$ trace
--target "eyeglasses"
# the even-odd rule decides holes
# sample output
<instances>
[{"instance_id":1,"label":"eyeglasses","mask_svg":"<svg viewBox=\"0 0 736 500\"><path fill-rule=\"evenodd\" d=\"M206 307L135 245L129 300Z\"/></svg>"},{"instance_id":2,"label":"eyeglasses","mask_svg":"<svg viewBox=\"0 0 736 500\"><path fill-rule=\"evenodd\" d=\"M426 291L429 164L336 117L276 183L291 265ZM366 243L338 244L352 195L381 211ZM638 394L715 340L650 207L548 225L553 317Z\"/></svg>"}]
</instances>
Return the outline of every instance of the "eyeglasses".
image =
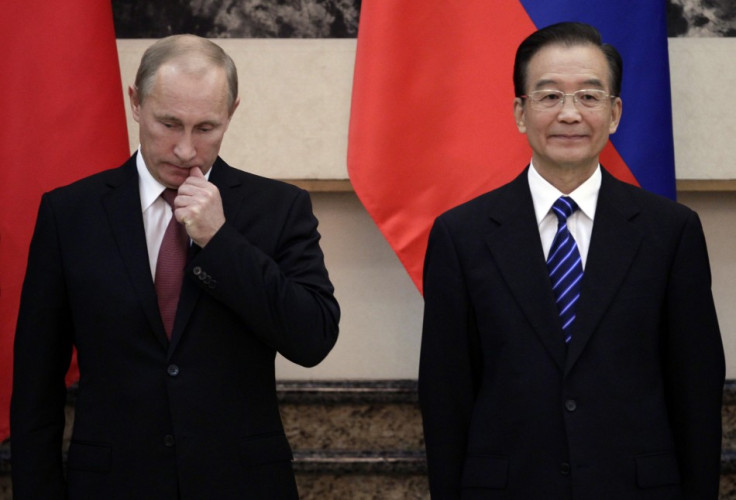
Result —
<instances>
[{"instance_id":1,"label":"eyeglasses","mask_svg":"<svg viewBox=\"0 0 736 500\"><path fill-rule=\"evenodd\" d=\"M603 109L606 105L608 100L616 98L617 96L612 95L601 89L582 89L569 94L559 90L539 90L530 92L529 94L520 96L523 99L529 99L530 105L534 108L542 110L549 110L563 107L567 96L572 96L574 104L579 105L586 109L595 110Z\"/></svg>"}]
</instances>

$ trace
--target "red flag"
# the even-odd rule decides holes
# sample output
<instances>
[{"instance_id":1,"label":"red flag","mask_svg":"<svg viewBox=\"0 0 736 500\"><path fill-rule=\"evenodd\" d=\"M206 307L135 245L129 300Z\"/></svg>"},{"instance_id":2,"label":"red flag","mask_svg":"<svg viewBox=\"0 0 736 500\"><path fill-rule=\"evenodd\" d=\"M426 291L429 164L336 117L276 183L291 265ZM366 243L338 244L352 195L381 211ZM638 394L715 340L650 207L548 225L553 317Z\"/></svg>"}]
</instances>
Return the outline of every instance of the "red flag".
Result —
<instances>
[{"instance_id":1,"label":"red flag","mask_svg":"<svg viewBox=\"0 0 736 500\"><path fill-rule=\"evenodd\" d=\"M354 189L420 290L423 261L429 230L435 217L453 206L511 180L528 162L531 152L516 128L512 111L513 92L512 71L516 43L507 40L519 41L536 29L519 2L506 2L503 8L486 0L466 0L462 2L385 2L368 0L362 4L356 59L349 137L348 170Z\"/></svg>"},{"instance_id":2,"label":"red flag","mask_svg":"<svg viewBox=\"0 0 736 500\"><path fill-rule=\"evenodd\" d=\"M493 2L486 0L389 2L378 0L365 0L362 4L356 56L348 148L348 172L356 193L385 236L421 292L423 262L429 231L436 216L450 208L512 180L529 162L532 154L525 137L519 133L514 121L512 72L516 49L523 39L537 29L522 1L516 0ZM626 181L637 182L610 142L602 154L602 161L613 174ZM584 2L541 2L556 7L560 16L575 17L570 12L585 12L589 9Z\"/></svg>"},{"instance_id":3,"label":"red flag","mask_svg":"<svg viewBox=\"0 0 736 500\"><path fill-rule=\"evenodd\" d=\"M9 435L8 413L12 381L12 347L21 287L26 267L27 253L42 193L95 172L121 164L129 154L124 105L113 23L111 2L96 0L72 0L61 3L42 0L25 0L5 3L0 21L0 47L4 48L3 90L0 94L0 107L7 122L0 133L0 146L6 165L0 172L0 261L4 270L0 275L0 440Z\"/></svg>"}]
</instances>

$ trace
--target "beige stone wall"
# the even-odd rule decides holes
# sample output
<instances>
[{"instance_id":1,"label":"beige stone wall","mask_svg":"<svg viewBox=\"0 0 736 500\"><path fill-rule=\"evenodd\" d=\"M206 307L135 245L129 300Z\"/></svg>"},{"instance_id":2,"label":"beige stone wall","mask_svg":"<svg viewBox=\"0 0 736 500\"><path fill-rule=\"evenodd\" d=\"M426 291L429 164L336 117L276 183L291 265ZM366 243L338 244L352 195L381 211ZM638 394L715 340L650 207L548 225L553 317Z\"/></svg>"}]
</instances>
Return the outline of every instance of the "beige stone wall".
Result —
<instances>
[{"instance_id":1,"label":"beige stone wall","mask_svg":"<svg viewBox=\"0 0 736 500\"><path fill-rule=\"evenodd\" d=\"M670 38L669 43L676 165L677 179L736 179L736 105L729 96L733 96L736 91L736 38Z\"/></svg>"}]
</instances>

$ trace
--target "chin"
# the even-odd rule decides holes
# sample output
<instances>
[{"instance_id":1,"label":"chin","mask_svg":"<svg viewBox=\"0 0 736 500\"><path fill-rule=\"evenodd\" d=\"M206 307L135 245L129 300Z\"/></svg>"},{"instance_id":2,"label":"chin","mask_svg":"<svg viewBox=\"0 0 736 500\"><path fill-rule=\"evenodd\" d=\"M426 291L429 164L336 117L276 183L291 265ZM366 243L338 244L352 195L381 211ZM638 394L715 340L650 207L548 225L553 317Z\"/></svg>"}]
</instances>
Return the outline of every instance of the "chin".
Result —
<instances>
[{"instance_id":1,"label":"chin","mask_svg":"<svg viewBox=\"0 0 736 500\"><path fill-rule=\"evenodd\" d=\"M168 187L177 187L181 185L188 176L188 171L186 170L169 168L161 171L158 180L160 182Z\"/></svg>"},{"instance_id":2,"label":"chin","mask_svg":"<svg viewBox=\"0 0 736 500\"><path fill-rule=\"evenodd\" d=\"M159 178L159 182L168 188L177 189L181 186L181 184L185 181L186 177L180 177L169 176L165 177Z\"/></svg>"},{"instance_id":3,"label":"chin","mask_svg":"<svg viewBox=\"0 0 736 500\"><path fill-rule=\"evenodd\" d=\"M585 164L591 161L591 156L587 154L576 154L570 150L566 152L561 152L562 154L555 155L551 157L557 164L564 165L572 165Z\"/></svg>"}]
</instances>

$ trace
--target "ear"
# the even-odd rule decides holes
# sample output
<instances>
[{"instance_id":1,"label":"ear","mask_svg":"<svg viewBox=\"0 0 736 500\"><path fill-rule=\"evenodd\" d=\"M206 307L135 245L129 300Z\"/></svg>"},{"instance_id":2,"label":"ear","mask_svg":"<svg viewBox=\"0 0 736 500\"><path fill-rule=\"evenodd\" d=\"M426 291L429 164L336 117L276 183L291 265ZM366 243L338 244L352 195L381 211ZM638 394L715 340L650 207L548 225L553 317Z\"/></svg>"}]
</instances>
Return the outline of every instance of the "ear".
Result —
<instances>
[{"instance_id":1,"label":"ear","mask_svg":"<svg viewBox=\"0 0 736 500\"><path fill-rule=\"evenodd\" d=\"M522 99L518 97L514 98L513 110L514 118L518 129L520 133L526 133L525 116L525 110L524 103Z\"/></svg>"},{"instance_id":2,"label":"ear","mask_svg":"<svg viewBox=\"0 0 736 500\"><path fill-rule=\"evenodd\" d=\"M611 108L611 122L609 126L609 134L615 133L619 125L622 114L622 101L620 97L616 97L613 101Z\"/></svg>"},{"instance_id":3,"label":"ear","mask_svg":"<svg viewBox=\"0 0 736 500\"><path fill-rule=\"evenodd\" d=\"M133 86L128 86L128 94L130 102L131 112L133 117L136 122L140 123L140 102L138 90Z\"/></svg>"},{"instance_id":4,"label":"ear","mask_svg":"<svg viewBox=\"0 0 736 500\"><path fill-rule=\"evenodd\" d=\"M227 131L229 127L230 123L235 111L238 107L240 103L240 98L238 97L233 103L231 109L230 109L227 117L227 121L225 123L224 131Z\"/></svg>"},{"instance_id":5,"label":"ear","mask_svg":"<svg viewBox=\"0 0 736 500\"><path fill-rule=\"evenodd\" d=\"M231 109L229 113L228 119L232 118L233 115L235 111L238 107L241 101L239 96L233 104Z\"/></svg>"}]
</instances>

